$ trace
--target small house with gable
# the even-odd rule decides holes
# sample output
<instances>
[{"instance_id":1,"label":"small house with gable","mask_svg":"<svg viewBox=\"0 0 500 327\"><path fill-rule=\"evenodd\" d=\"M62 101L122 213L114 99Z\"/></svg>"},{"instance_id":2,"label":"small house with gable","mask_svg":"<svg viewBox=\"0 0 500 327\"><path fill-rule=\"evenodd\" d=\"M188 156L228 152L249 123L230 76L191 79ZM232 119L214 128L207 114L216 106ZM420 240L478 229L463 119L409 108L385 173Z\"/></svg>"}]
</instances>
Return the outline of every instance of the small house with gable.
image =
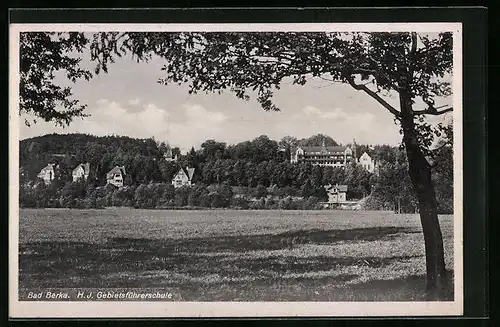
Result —
<instances>
[{"instance_id":1,"label":"small house with gable","mask_svg":"<svg viewBox=\"0 0 500 327\"><path fill-rule=\"evenodd\" d=\"M375 161L365 152L364 152L359 159L359 164L366 170L371 173L373 173L375 169Z\"/></svg>"},{"instance_id":2,"label":"small house with gable","mask_svg":"<svg viewBox=\"0 0 500 327\"><path fill-rule=\"evenodd\" d=\"M124 183L124 178L126 174L125 167L123 166L115 166L114 168L109 171L106 175L107 184L111 184L118 187L123 187Z\"/></svg>"},{"instance_id":3,"label":"small house with gable","mask_svg":"<svg viewBox=\"0 0 500 327\"><path fill-rule=\"evenodd\" d=\"M49 185L55 178L55 165L53 164L49 164L43 168L42 169L38 174L37 177L43 180L46 185Z\"/></svg>"},{"instance_id":4,"label":"small house with gable","mask_svg":"<svg viewBox=\"0 0 500 327\"><path fill-rule=\"evenodd\" d=\"M84 163L86 164L81 163L74 169L73 170L72 174L73 180L73 182L76 182L80 180L87 180L89 176L90 172L90 163Z\"/></svg>"},{"instance_id":5,"label":"small house with gable","mask_svg":"<svg viewBox=\"0 0 500 327\"><path fill-rule=\"evenodd\" d=\"M187 167L184 169L181 167L172 180L172 185L176 188L184 186L191 186L193 177L194 176L195 168L191 168Z\"/></svg>"},{"instance_id":6,"label":"small house with gable","mask_svg":"<svg viewBox=\"0 0 500 327\"><path fill-rule=\"evenodd\" d=\"M346 202L346 197L347 189L348 189L347 185L340 185L336 184L338 185L326 185L325 188L326 191L328 196L328 203L339 203Z\"/></svg>"}]
</instances>

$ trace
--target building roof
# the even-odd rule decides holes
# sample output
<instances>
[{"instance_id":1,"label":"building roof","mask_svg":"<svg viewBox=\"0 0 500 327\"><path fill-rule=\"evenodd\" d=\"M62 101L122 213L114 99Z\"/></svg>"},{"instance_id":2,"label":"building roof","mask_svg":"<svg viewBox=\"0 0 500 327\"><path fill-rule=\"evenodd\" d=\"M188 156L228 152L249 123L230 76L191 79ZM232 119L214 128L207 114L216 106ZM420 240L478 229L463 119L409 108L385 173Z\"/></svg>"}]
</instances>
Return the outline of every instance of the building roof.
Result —
<instances>
[{"instance_id":1,"label":"building roof","mask_svg":"<svg viewBox=\"0 0 500 327\"><path fill-rule=\"evenodd\" d=\"M191 181L193 177L195 170L195 168L186 167L186 169L185 169L181 167L177 173L176 173L174 177L178 175L181 172L185 174L188 178Z\"/></svg>"},{"instance_id":2,"label":"building roof","mask_svg":"<svg viewBox=\"0 0 500 327\"><path fill-rule=\"evenodd\" d=\"M117 173L122 173L120 174L124 175L126 174L124 166L115 166L114 168L110 170L107 174L107 177L111 176Z\"/></svg>"},{"instance_id":3,"label":"building roof","mask_svg":"<svg viewBox=\"0 0 500 327\"><path fill-rule=\"evenodd\" d=\"M346 186L348 185L338 185L337 188L339 192L347 192L348 187Z\"/></svg>"},{"instance_id":4,"label":"building roof","mask_svg":"<svg viewBox=\"0 0 500 327\"><path fill-rule=\"evenodd\" d=\"M72 171L76 171L79 167L82 167L84 171L84 174L89 174L90 170L90 163L84 163L86 164L81 163Z\"/></svg>"},{"instance_id":5,"label":"building roof","mask_svg":"<svg viewBox=\"0 0 500 327\"><path fill-rule=\"evenodd\" d=\"M173 156L172 151L170 147L168 147L166 153L164 155L165 158L172 158Z\"/></svg>"},{"instance_id":6,"label":"building roof","mask_svg":"<svg viewBox=\"0 0 500 327\"><path fill-rule=\"evenodd\" d=\"M54 168L54 164L48 164L48 165L41 169L40 173L50 170L53 170Z\"/></svg>"},{"instance_id":7,"label":"building roof","mask_svg":"<svg viewBox=\"0 0 500 327\"><path fill-rule=\"evenodd\" d=\"M195 168L191 168L187 167L187 173L189 180L192 180L194 174Z\"/></svg>"},{"instance_id":8,"label":"building roof","mask_svg":"<svg viewBox=\"0 0 500 327\"><path fill-rule=\"evenodd\" d=\"M320 152L325 151L328 153L339 153L339 152L343 153L348 147L344 146L324 146L326 147L318 146L299 146L298 148L302 149L305 153L310 152Z\"/></svg>"},{"instance_id":9,"label":"building roof","mask_svg":"<svg viewBox=\"0 0 500 327\"><path fill-rule=\"evenodd\" d=\"M360 156L360 158L365 157L370 158L371 160L371 156L366 152L362 152L364 153Z\"/></svg>"},{"instance_id":10,"label":"building roof","mask_svg":"<svg viewBox=\"0 0 500 327\"><path fill-rule=\"evenodd\" d=\"M326 185L325 188L328 192L347 192L348 186L346 185Z\"/></svg>"}]
</instances>

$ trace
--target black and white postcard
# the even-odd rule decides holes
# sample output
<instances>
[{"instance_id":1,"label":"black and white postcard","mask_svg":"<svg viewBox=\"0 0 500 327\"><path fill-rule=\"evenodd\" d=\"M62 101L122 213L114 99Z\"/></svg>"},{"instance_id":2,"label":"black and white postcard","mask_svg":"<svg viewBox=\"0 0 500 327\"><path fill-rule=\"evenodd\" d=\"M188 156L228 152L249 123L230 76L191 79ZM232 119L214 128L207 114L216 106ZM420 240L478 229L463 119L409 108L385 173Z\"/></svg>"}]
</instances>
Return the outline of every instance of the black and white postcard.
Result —
<instances>
[{"instance_id":1,"label":"black and white postcard","mask_svg":"<svg viewBox=\"0 0 500 327\"><path fill-rule=\"evenodd\" d=\"M463 313L462 208L462 25L457 23L316 24L10 24L10 263L10 316L18 318L41 317L215 317L459 315Z\"/></svg>"}]
</instances>

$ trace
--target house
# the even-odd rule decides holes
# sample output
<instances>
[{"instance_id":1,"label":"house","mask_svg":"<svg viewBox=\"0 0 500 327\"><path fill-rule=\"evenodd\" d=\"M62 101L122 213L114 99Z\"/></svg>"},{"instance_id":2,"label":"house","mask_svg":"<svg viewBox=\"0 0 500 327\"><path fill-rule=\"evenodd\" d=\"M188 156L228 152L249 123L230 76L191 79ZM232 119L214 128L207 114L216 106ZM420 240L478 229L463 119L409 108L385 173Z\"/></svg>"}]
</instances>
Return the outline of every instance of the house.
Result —
<instances>
[{"instance_id":1,"label":"house","mask_svg":"<svg viewBox=\"0 0 500 327\"><path fill-rule=\"evenodd\" d=\"M172 180L172 185L176 188L184 186L191 186L192 184L192 179L194 174L195 168L191 168L187 167L184 169L181 167L179 171L177 173Z\"/></svg>"},{"instance_id":2,"label":"house","mask_svg":"<svg viewBox=\"0 0 500 327\"><path fill-rule=\"evenodd\" d=\"M55 168L54 164L49 164L43 168L42 169L38 174L37 177L43 180L46 185L50 184L55 178Z\"/></svg>"},{"instance_id":3,"label":"house","mask_svg":"<svg viewBox=\"0 0 500 327\"><path fill-rule=\"evenodd\" d=\"M368 172L373 173L375 169L375 161L365 152L364 152L359 159L359 163L362 167L368 171Z\"/></svg>"},{"instance_id":4,"label":"house","mask_svg":"<svg viewBox=\"0 0 500 327\"><path fill-rule=\"evenodd\" d=\"M83 180L87 180L90 172L90 163L84 163L86 164L81 163L74 169L73 170L72 174L73 180L73 182L76 182L83 179Z\"/></svg>"},{"instance_id":5,"label":"house","mask_svg":"<svg viewBox=\"0 0 500 327\"><path fill-rule=\"evenodd\" d=\"M347 185L340 185L336 184L338 185L328 185L324 186L328 196L328 203L339 203L346 202Z\"/></svg>"},{"instance_id":6,"label":"house","mask_svg":"<svg viewBox=\"0 0 500 327\"><path fill-rule=\"evenodd\" d=\"M346 146L326 146L324 140L322 146L300 146L291 152L291 163L306 162L311 162L313 165L339 167L344 167L351 163L356 161L355 150L355 142L353 148Z\"/></svg>"},{"instance_id":7,"label":"house","mask_svg":"<svg viewBox=\"0 0 500 327\"><path fill-rule=\"evenodd\" d=\"M106 175L107 184L111 184L114 185L118 187L122 187L124 184L124 178L126 174L125 167L123 166L115 166L114 168L109 171Z\"/></svg>"}]
</instances>

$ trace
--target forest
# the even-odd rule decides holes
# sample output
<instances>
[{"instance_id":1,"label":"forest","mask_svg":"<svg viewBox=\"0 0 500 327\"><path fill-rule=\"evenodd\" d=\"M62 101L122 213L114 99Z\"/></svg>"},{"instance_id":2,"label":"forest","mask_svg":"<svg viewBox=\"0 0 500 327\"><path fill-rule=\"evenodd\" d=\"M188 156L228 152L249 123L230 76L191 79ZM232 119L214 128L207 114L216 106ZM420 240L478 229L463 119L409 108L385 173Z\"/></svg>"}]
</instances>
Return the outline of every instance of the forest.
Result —
<instances>
[{"instance_id":1,"label":"forest","mask_svg":"<svg viewBox=\"0 0 500 327\"><path fill-rule=\"evenodd\" d=\"M408 173L407 161L403 148L386 145L370 145L356 144L357 159L366 151L377 164L376 173L370 173L356 163L340 168L316 166L308 163L290 163L290 151L298 145L340 145L328 135L317 134L301 140L288 135L277 141L263 135L252 140L231 144L214 140L205 140L197 150L193 147L185 153L178 148L151 138L139 139L122 136L96 136L84 134L50 134L20 141L20 207L47 207L100 208L112 206L127 206L139 208L178 208L182 207L262 209L320 209L319 202L327 200L324 184L343 184L348 186L347 200L362 200L364 210L393 210L397 212L416 212L418 205ZM440 213L453 213L453 158L451 145L438 148L433 157L433 178ZM194 186L174 189L170 181L181 167L195 167ZM125 166L127 174L122 189L106 183L106 173L116 166ZM57 164L56 179L49 185L45 185L36 175L49 163ZM72 171L78 164L89 162L91 167L89 178L83 181L72 182ZM178 161L167 161L164 156L169 148Z\"/></svg>"}]
</instances>

